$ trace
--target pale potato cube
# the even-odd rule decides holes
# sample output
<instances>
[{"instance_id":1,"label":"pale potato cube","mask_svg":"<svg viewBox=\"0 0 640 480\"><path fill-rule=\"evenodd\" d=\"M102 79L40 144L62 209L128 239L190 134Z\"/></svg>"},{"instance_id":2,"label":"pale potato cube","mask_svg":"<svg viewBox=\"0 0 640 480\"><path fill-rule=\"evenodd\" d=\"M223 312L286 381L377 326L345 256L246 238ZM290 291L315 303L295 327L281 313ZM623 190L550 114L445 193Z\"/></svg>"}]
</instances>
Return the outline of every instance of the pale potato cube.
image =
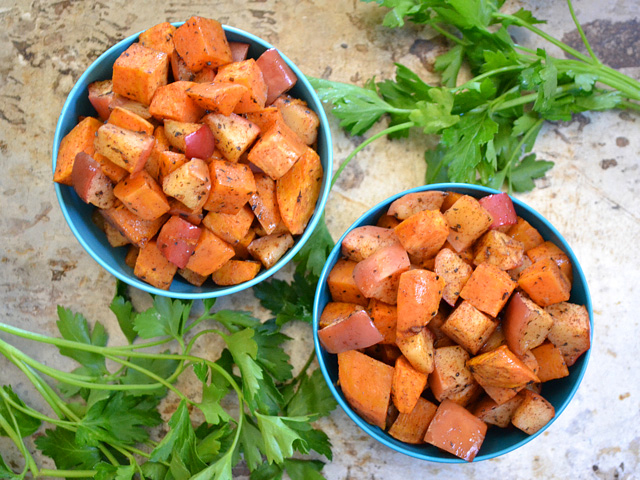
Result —
<instances>
[{"instance_id":1,"label":"pale potato cube","mask_svg":"<svg viewBox=\"0 0 640 480\"><path fill-rule=\"evenodd\" d=\"M573 365L580 356L590 348L590 328L589 315L587 310L584 306L566 302L561 302L556 304L548 306L545 310L550 314L553 320L553 325L549 331L547 338L561 351L565 359L567 366Z\"/></svg>"},{"instance_id":2,"label":"pale potato cube","mask_svg":"<svg viewBox=\"0 0 640 480\"><path fill-rule=\"evenodd\" d=\"M431 390L436 399L440 402L465 390L471 384L476 383L470 370L467 368L466 363L469 359L469 353L460 346L456 345L437 348L434 353L434 370L429 376L428 383Z\"/></svg>"},{"instance_id":3,"label":"pale potato cube","mask_svg":"<svg viewBox=\"0 0 640 480\"><path fill-rule=\"evenodd\" d=\"M247 248L251 255L262 263L267 269L270 268L293 246L294 242L293 238L290 233L285 233L283 234L274 234L258 238L252 241Z\"/></svg>"},{"instance_id":4,"label":"pale potato cube","mask_svg":"<svg viewBox=\"0 0 640 480\"><path fill-rule=\"evenodd\" d=\"M454 309L440 329L445 333L445 334L472 354L476 354L486 342L497 327L498 322L483 313L472 305L467 301L463 301L459 306Z\"/></svg>"},{"instance_id":5,"label":"pale potato cube","mask_svg":"<svg viewBox=\"0 0 640 480\"><path fill-rule=\"evenodd\" d=\"M254 142L260 133L260 128L242 116L233 113L229 116L213 113L203 116L203 122L208 125L216 141L216 147L226 159L232 162L237 162L240 157Z\"/></svg>"},{"instance_id":6,"label":"pale potato cube","mask_svg":"<svg viewBox=\"0 0 640 480\"><path fill-rule=\"evenodd\" d=\"M522 402L524 397L520 395L517 395L501 404L496 403L493 399L487 396L478 401L473 408L472 413L488 424L495 425L502 428L508 427L511 422L512 415Z\"/></svg>"},{"instance_id":7,"label":"pale potato cube","mask_svg":"<svg viewBox=\"0 0 640 480\"><path fill-rule=\"evenodd\" d=\"M537 432L547 424L555 415L555 409L549 402L540 395L530 390L526 389L518 394L523 396L523 400L513 413L511 421L514 426L528 434L531 435Z\"/></svg>"},{"instance_id":8,"label":"pale potato cube","mask_svg":"<svg viewBox=\"0 0 640 480\"><path fill-rule=\"evenodd\" d=\"M175 198L192 210L199 210L203 207L207 200L211 189L211 180L208 166L204 160L194 158L181 166L163 178L162 188L165 194Z\"/></svg>"},{"instance_id":9,"label":"pale potato cube","mask_svg":"<svg viewBox=\"0 0 640 480\"><path fill-rule=\"evenodd\" d=\"M317 115L314 111L310 109L305 101L291 97L287 95L283 95L274 101L273 105L279 109L285 122L290 129L295 132L304 143L308 145L312 145L316 142L320 123Z\"/></svg>"},{"instance_id":10,"label":"pale potato cube","mask_svg":"<svg viewBox=\"0 0 640 480\"><path fill-rule=\"evenodd\" d=\"M484 262L492 264L503 270L510 270L515 268L522 264L524 253L524 245L506 234L496 230L489 230L475 243L474 250L475 255L473 264L478 265Z\"/></svg>"},{"instance_id":11,"label":"pale potato cube","mask_svg":"<svg viewBox=\"0 0 640 480\"><path fill-rule=\"evenodd\" d=\"M396 337L396 343L404 355L412 366L421 373L428 374L432 372L434 368L434 335L426 326L417 333L410 335L405 335L400 338Z\"/></svg>"}]
</instances>

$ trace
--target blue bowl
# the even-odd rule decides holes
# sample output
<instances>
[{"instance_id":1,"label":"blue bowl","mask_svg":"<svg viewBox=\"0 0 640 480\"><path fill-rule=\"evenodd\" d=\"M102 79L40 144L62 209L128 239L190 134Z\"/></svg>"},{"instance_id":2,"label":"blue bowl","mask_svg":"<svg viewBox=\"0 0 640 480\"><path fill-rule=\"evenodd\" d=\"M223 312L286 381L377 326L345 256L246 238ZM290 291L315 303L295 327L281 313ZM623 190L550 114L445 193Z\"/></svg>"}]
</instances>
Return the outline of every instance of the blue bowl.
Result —
<instances>
[{"instance_id":1,"label":"blue bowl","mask_svg":"<svg viewBox=\"0 0 640 480\"><path fill-rule=\"evenodd\" d=\"M442 463L467 463L461 459L428 444L412 445L397 440L381 429L366 422L350 407L338 385L338 373L337 356L326 352L319 342L318 334L318 322L323 309L330 300L327 278L331 270L340 257L340 246L345 236L354 228L366 225L375 225L378 219L386 212L393 201L408 193L433 190L458 192L478 198L501 192L488 188L474 185L449 183L428 185L396 194L372 208L359 218L342 236L330 254L318 282L313 309L313 331L315 348L320 368L325 379L336 400L351 419L366 433L382 444L398 452L423 460ZM514 450L531 441L549 427L559 416L570 402L577 390L586 370L590 354L589 349L569 368L570 376L544 383L542 394L555 407L556 415L548 424L534 435L528 435L512 426L505 429L494 427L489 428L482 446L474 462L494 458ZM570 302L585 305L590 316L591 334L593 336L593 313L590 293L584 274L576 257L565 240L549 221L533 209L517 199L512 199L517 213L539 231L543 238L554 243L568 255L573 266L573 284Z\"/></svg>"},{"instance_id":2,"label":"blue bowl","mask_svg":"<svg viewBox=\"0 0 640 480\"><path fill-rule=\"evenodd\" d=\"M298 77L297 83L289 93L294 97L304 100L320 119L317 147L324 171L323 183L315 211L303 234L297 238L294 245L272 268L263 270L251 281L228 287L218 287L210 279L200 287L194 286L176 274L169 290L158 289L135 277L131 268L124 261L127 248L111 248L104 234L90 219L94 207L81 201L72 187L55 183L55 191L63 214L72 232L89 255L111 274L130 285L150 293L184 299L203 299L233 294L248 288L268 278L287 264L307 241L322 215L330 189L331 172L333 167L331 132L323 107L314 90L304 75L293 62L280 52L282 57ZM79 116L97 115L88 98L88 85L95 81L112 78L112 66L121 53L137 40L140 32L121 41L106 51L83 73L70 92L61 112L56 128L53 145L52 160L54 172L61 140L77 124ZM248 58L256 58L273 45L251 34L230 26L223 26L229 40L250 44ZM182 22L173 24L179 26Z\"/></svg>"}]
</instances>

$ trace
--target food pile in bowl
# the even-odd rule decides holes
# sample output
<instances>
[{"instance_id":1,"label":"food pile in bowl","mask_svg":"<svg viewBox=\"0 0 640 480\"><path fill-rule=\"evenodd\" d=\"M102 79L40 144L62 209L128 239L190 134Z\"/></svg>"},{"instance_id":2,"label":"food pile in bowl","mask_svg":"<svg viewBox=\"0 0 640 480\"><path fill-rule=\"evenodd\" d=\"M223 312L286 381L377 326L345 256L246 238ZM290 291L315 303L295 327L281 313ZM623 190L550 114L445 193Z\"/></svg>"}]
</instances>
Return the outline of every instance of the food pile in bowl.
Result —
<instances>
[{"instance_id":1,"label":"food pile in bowl","mask_svg":"<svg viewBox=\"0 0 640 480\"><path fill-rule=\"evenodd\" d=\"M82 115L61 140L55 161L54 182L71 187L84 203L96 207L92 217L111 247L128 249L124 259L137 279L159 290L169 290L177 277L198 288L207 282L222 288L252 282L260 272L274 268L306 231L319 204L326 200L326 130L323 134L323 159L317 147L321 118L306 101L291 94L299 83L298 76L275 48L267 48L253 59L249 55L256 37L231 41L224 27L216 20L195 16L179 26L164 22L147 30L120 52L112 66L112 77L88 83L88 99L96 115ZM116 262L108 253L98 260L109 268ZM84 237L91 228L81 224L75 236ZM70 224L86 221L65 214ZM99 248L91 248L93 257L100 257Z\"/></svg>"},{"instance_id":2,"label":"food pile in bowl","mask_svg":"<svg viewBox=\"0 0 640 480\"><path fill-rule=\"evenodd\" d=\"M330 257L320 280L315 306L316 346L322 371L340 404L365 431L387 445L409 455L436 461L466 461L498 455L517 447L543 430L569 402L584 372L591 339L590 299L579 264L562 238L541 216L521 203L515 205L509 195L473 186L428 187L392 198L365 214L343 237Z\"/></svg>"}]
</instances>

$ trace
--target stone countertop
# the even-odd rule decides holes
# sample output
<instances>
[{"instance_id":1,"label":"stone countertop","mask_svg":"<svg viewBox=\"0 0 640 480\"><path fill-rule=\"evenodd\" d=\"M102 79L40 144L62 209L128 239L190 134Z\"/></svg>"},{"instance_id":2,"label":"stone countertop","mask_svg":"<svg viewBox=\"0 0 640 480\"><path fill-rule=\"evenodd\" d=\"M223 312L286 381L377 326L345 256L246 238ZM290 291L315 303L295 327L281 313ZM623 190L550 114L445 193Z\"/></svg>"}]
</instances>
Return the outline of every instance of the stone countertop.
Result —
<instances>
[{"instance_id":1,"label":"stone countertop","mask_svg":"<svg viewBox=\"0 0 640 480\"><path fill-rule=\"evenodd\" d=\"M85 253L66 226L53 191L51 167L51 148L56 121L64 100L77 78L106 48L125 37L161 21L183 21L195 13L255 33L277 46L307 74L360 84L374 75L380 80L392 76L395 61L408 65L429 81L436 81L431 64L443 45L414 26L395 32L380 26L384 11L375 5L356 1L302 0L167 1L105 2L17 0L0 2L0 156L3 173L0 177L0 321L55 335L56 305L63 305L112 327L113 318L108 309L116 281ZM569 123L546 123L535 149L540 157L557 162L535 191L518 196L549 219L570 243L586 274L593 299L595 331L590 365L573 402L548 430L522 448L496 459L468 465L424 463L383 448L355 427L340 408L319 423L333 443L334 460L322 471L327 479L398 479L436 475L441 479L467 478L622 479L640 478L640 412L639 347L640 197L640 116L621 111L578 115ZM345 171L329 200L325 213L334 239L367 209L395 192L423 184L425 167L422 155L429 141L413 136L402 142L381 140L363 151ZM601 1L583 0L574 5L589 37L604 62L640 79L640 3L634 0ZM522 4L550 23L541 27L570 42L578 38L564 1L526 0ZM304 325L291 326L293 360L305 357L312 347L310 327ZM0 359L0 384L10 383L38 408L38 396L30 394L24 381L4 359ZM345 136L333 119L335 166L362 140ZM249 292L220 300L221 307L259 309ZM34 350L34 345L19 341L15 344L46 363L57 364L53 350ZM6 440L0 437L0 450L7 461L18 462L19 457ZM119 340L115 327L109 329L115 342Z\"/></svg>"}]
</instances>

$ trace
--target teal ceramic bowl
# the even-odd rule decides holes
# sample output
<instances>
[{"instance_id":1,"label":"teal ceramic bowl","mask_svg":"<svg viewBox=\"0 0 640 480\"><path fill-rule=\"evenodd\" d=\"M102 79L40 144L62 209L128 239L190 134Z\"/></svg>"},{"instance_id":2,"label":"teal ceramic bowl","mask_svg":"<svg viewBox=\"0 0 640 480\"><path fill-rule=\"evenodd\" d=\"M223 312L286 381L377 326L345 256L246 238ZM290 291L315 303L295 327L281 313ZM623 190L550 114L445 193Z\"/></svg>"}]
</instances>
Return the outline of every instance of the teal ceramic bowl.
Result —
<instances>
[{"instance_id":1,"label":"teal ceramic bowl","mask_svg":"<svg viewBox=\"0 0 640 480\"><path fill-rule=\"evenodd\" d=\"M458 192L478 198L500 192L481 186L462 184L433 184L398 193L372 208L359 218L342 236L329 256L318 283L313 310L313 328L315 348L321 371L329 387L337 401L350 418L366 433L382 444L398 452L423 460L442 463L467 463L461 459L428 444L412 445L398 441L381 429L366 422L349 406L338 384L338 373L337 356L326 352L321 345L317 334L319 318L325 306L330 300L330 294L327 285L328 274L340 257L340 246L344 237L354 228L366 225L375 225L380 216L386 212L393 201L408 193L432 190L451 191ZM589 349L569 370L571 374L567 377L547 382L543 385L542 394L554 407L556 412L555 418L536 434L529 436L514 427L503 429L496 427L489 428L484 442L474 462L494 458L508 453L533 440L552 425L568 405L575 394L585 373L590 355ZM593 314L591 298L586 280L577 258L566 241L551 223L533 209L517 199L512 199L517 213L539 231L545 240L551 241L561 248L569 257L573 266L573 285L570 302L585 305L589 313L591 325L591 335L593 335Z\"/></svg>"},{"instance_id":2,"label":"teal ceramic bowl","mask_svg":"<svg viewBox=\"0 0 640 480\"><path fill-rule=\"evenodd\" d=\"M305 76L293 62L280 52L282 57L298 77L297 83L289 93L293 96L304 100L320 119L317 148L325 174L322 187L315 211L304 233L296 239L294 246L271 268L260 272L253 280L230 287L218 287L210 279L200 287L193 286L176 274L169 291L158 289L140 280L134 276L132 269L125 264L126 247L114 248L109 245L103 232L92 223L91 217L94 207L83 203L71 187L54 183L56 193L60 207L70 229L78 241L93 259L114 276L132 286L153 294L185 299L203 299L233 294L248 288L268 278L287 264L307 241L322 215L330 189L330 175L333 163L331 134L326 116L321 103ZM54 172L61 139L78 123L78 116L97 115L89 101L87 87L92 82L111 78L113 63L130 45L138 40L139 32L121 41L102 54L82 75L71 90L60 114L55 133L52 154ZM256 36L233 27L223 26L229 41L245 42L250 45L248 54L249 58L256 58L265 51L273 46Z\"/></svg>"}]
</instances>

